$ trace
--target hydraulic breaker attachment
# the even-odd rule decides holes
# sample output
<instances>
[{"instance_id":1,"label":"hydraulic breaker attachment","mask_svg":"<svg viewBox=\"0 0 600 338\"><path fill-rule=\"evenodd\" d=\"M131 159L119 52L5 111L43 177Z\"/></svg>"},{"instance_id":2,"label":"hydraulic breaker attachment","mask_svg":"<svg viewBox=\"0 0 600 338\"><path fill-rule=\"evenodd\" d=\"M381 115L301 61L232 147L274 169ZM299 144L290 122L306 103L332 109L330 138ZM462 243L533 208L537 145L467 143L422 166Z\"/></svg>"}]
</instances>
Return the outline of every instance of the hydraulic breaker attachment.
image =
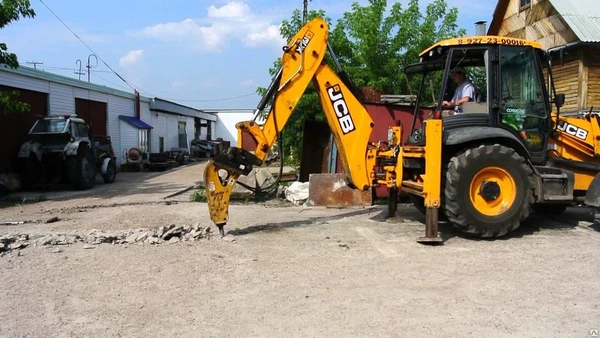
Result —
<instances>
[{"instance_id":1,"label":"hydraulic breaker attachment","mask_svg":"<svg viewBox=\"0 0 600 338\"><path fill-rule=\"evenodd\" d=\"M211 220L218 226L221 236L224 236L224 226L228 220L228 206L231 193L239 176L244 175L248 175L252 170L254 166L260 166L262 161L245 149L234 147L229 147L225 153L217 155L206 165L204 174L206 185L206 193L208 201Z\"/></svg>"},{"instance_id":2,"label":"hydraulic breaker attachment","mask_svg":"<svg viewBox=\"0 0 600 338\"><path fill-rule=\"evenodd\" d=\"M253 154L247 150L235 147L229 147L224 154L220 154L214 157L212 160L217 166L228 171L231 171L240 175L248 175L252 171L253 167L262 165L262 161Z\"/></svg>"}]
</instances>

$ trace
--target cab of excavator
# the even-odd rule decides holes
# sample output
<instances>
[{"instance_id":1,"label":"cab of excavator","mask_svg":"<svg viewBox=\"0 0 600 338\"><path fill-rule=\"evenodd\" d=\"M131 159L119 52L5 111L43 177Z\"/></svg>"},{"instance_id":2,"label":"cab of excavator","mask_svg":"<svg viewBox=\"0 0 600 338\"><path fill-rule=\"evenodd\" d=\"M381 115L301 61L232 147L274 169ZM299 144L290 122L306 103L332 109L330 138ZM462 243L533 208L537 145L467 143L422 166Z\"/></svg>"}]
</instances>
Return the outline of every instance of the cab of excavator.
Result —
<instances>
[{"instance_id":1,"label":"cab of excavator","mask_svg":"<svg viewBox=\"0 0 600 338\"><path fill-rule=\"evenodd\" d=\"M423 118L439 118L443 120L445 131L471 126L475 127L484 126L503 129L512 135L526 148L534 162L544 162L546 157L547 139L550 131L551 121L550 116L551 108L548 91L545 85L544 72L545 64L544 53L536 42L510 38L486 36L487 37L449 39L435 44L421 53L418 62L405 68L405 72L409 79L419 82L419 89L416 100L413 123L411 127L411 141L417 141L422 132L414 128L416 120L424 110L432 112ZM469 100L455 107L444 103L455 101L467 95Z\"/></svg>"}]
</instances>

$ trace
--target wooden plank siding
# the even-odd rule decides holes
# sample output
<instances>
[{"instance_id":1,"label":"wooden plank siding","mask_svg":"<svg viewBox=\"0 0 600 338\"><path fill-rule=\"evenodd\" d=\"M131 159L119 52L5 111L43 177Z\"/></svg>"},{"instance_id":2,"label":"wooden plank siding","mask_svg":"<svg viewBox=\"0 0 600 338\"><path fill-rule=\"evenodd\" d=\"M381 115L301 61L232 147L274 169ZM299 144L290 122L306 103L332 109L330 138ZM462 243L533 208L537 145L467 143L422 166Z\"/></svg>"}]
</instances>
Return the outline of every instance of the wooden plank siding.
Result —
<instances>
[{"instance_id":1,"label":"wooden plank siding","mask_svg":"<svg viewBox=\"0 0 600 338\"><path fill-rule=\"evenodd\" d=\"M578 59L566 60L562 66L558 61L553 61L552 67L552 71L556 92L565 94L565 104L561 109L562 112L578 110L579 84L579 71L580 63ZM546 69L544 69L544 77L547 86L548 77Z\"/></svg>"},{"instance_id":2,"label":"wooden plank siding","mask_svg":"<svg viewBox=\"0 0 600 338\"><path fill-rule=\"evenodd\" d=\"M584 51L585 58L584 59L585 66L588 71L587 76L587 82L586 103L583 109L589 109L594 106L594 110L600 109L600 51L596 48L586 48Z\"/></svg>"},{"instance_id":3,"label":"wooden plank siding","mask_svg":"<svg viewBox=\"0 0 600 338\"><path fill-rule=\"evenodd\" d=\"M542 45L542 48L546 49L578 40L576 36L559 14L550 3L548 0L542 0L536 1L531 5L522 10L520 9L518 0L510 0L500 26L498 32L491 32L495 35L526 39L538 42Z\"/></svg>"},{"instance_id":4,"label":"wooden plank siding","mask_svg":"<svg viewBox=\"0 0 600 338\"><path fill-rule=\"evenodd\" d=\"M552 5L549 0L532 0L532 4L520 9L520 0L499 0L488 34L526 39L539 42L543 49L563 46L570 43L577 43L579 39L560 14ZM600 44L585 44L583 45L572 45L562 51L562 62L560 53L555 53L552 62L556 92L565 94L566 99L561 111L566 112L572 112L588 110L592 107L600 110ZM547 82L547 73L544 68L544 74Z\"/></svg>"}]
</instances>

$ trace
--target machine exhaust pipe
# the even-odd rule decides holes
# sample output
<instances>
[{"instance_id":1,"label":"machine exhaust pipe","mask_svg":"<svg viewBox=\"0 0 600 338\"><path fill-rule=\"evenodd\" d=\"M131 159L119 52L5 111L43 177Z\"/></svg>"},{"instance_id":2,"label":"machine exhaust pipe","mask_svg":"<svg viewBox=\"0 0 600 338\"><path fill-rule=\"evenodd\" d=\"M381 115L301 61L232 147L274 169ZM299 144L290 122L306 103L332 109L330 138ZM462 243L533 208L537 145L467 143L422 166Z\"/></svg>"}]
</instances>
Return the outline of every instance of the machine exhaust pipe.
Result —
<instances>
[{"instance_id":1,"label":"machine exhaust pipe","mask_svg":"<svg viewBox=\"0 0 600 338\"><path fill-rule=\"evenodd\" d=\"M479 21L475 23L475 35L478 36L483 36L487 35L486 21Z\"/></svg>"}]
</instances>

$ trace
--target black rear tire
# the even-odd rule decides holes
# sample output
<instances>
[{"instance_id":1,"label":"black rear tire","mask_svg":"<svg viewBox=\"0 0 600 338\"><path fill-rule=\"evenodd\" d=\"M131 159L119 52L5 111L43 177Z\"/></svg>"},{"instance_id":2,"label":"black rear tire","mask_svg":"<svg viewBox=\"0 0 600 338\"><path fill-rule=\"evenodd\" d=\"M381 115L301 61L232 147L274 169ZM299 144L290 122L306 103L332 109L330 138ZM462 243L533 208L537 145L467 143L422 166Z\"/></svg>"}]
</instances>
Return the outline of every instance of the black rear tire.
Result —
<instances>
[{"instance_id":1,"label":"black rear tire","mask_svg":"<svg viewBox=\"0 0 600 338\"><path fill-rule=\"evenodd\" d=\"M96 177L95 160L92 151L88 148L81 145L76 156L71 156L68 160L69 170L68 174L70 183L78 190L85 190L90 189L94 186Z\"/></svg>"},{"instance_id":2,"label":"black rear tire","mask_svg":"<svg viewBox=\"0 0 600 338\"><path fill-rule=\"evenodd\" d=\"M522 222L530 215L534 201L535 178L534 173L523 157L510 148L497 144L492 145L484 145L466 150L452 157L447 166L445 174L443 208L448 220L463 233L473 236L485 238L501 237L518 228Z\"/></svg>"}]
</instances>

